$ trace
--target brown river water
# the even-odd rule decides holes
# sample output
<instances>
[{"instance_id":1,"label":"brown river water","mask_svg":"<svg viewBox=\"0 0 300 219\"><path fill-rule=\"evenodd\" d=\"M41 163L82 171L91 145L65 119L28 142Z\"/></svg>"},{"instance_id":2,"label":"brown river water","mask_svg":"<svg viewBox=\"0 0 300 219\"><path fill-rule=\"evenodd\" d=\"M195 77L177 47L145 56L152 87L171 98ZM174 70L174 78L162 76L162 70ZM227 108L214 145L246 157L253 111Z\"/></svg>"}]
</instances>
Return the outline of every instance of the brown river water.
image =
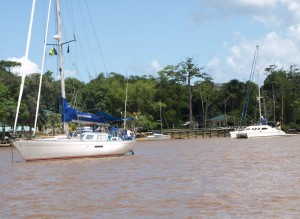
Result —
<instances>
[{"instance_id":1,"label":"brown river water","mask_svg":"<svg viewBox=\"0 0 300 219\"><path fill-rule=\"evenodd\" d=\"M34 162L25 162L14 148L0 148L0 195L1 199L0 210L0 218L134 218L253 218L300 218L300 136L272 138L248 139L213 138L183 139L156 142L144 141L137 141L135 149L135 155L111 158L97 158Z\"/></svg>"}]
</instances>

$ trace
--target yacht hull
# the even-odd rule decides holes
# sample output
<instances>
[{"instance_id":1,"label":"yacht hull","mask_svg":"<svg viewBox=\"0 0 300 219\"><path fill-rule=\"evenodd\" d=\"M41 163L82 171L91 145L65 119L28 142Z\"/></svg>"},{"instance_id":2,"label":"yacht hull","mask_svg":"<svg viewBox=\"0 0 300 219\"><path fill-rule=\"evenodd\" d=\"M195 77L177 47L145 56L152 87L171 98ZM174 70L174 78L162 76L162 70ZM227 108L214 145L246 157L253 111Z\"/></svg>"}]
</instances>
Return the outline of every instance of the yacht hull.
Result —
<instances>
[{"instance_id":1,"label":"yacht hull","mask_svg":"<svg viewBox=\"0 0 300 219\"><path fill-rule=\"evenodd\" d=\"M27 161L41 160L58 159L65 159L76 158L91 157L114 156L121 156L129 152L133 152L134 142L136 141L91 141L69 140L58 140L54 141L44 140L29 140L27 141L23 140L13 142L13 144L20 153L25 159Z\"/></svg>"}]
</instances>

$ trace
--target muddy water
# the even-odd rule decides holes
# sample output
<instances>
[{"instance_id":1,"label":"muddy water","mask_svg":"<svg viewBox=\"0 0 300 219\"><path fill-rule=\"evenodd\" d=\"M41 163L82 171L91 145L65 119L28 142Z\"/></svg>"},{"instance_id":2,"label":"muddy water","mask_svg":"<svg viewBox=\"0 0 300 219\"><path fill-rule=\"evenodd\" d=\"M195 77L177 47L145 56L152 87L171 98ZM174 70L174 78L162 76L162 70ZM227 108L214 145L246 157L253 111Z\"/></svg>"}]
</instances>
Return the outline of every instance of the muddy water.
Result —
<instances>
[{"instance_id":1,"label":"muddy water","mask_svg":"<svg viewBox=\"0 0 300 219\"><path fill-rule=\"evenodd\" d=\"M156 142L144 141L137 142L134 156L130 155L116 158L101 158L38 162L25 162L15 149L11 153L11 148L0 148L0 194L1 198L0 211L1 218L152 218L300 218L300 136L287 137L258 139L245 139L237 140L225 138L173 140Z\"/></svg>"}]
</instances>

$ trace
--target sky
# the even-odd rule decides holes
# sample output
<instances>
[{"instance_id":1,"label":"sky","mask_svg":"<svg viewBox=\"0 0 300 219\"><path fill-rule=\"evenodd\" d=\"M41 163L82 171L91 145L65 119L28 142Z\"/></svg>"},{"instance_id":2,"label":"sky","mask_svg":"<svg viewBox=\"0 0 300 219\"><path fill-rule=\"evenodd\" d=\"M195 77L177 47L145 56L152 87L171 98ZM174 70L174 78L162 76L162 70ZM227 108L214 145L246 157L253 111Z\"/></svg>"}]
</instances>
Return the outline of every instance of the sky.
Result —
<instances>
[{"instance_id":1,"label":"sky","mask_svg":"<svg viewBox=\"0 0 300 219\"><path fill-rule=\"evenodd\" d=\"M292 65L300 64L300 1L296 0L153 0L130 0L124 1L118 0L61 0L63 27L63 41L68 41L76 38L76 43L72 42L64 46L65 76L75 77L84 82L88 82L96 77L99 72L107 73L114 72L127 76L132 75L142 76L147 75L158 77L157 72L169 65L175 65L183 61L188 57L192 57L195 63L211 76L216 83L225 83L233 79L244 81L249 79L256 46L259 45L259 67L262 77L266 77L263 70L270 65L276 64L278 68L288 69ZM0 60L7 60L20 61L24 60L32 4L32 0L19 0L15 1L1 1L1 7L0 20L1 24L0 45ZM18 68L12 70L17 74L39 72L41 71L48 5L48 0L37 0L36 4L28 58L28 63L23 65L25 69ZM58 78L57 67L57 57L48 55L51 46L47 45L44 72L48 70L53 71L55 78ZM52 36L56 34L54 26L54 9L52 6L50 15L49 34L46 43L56 43ZM70 53L65 53L69 44Z\"/></svg>"}]
</instances>

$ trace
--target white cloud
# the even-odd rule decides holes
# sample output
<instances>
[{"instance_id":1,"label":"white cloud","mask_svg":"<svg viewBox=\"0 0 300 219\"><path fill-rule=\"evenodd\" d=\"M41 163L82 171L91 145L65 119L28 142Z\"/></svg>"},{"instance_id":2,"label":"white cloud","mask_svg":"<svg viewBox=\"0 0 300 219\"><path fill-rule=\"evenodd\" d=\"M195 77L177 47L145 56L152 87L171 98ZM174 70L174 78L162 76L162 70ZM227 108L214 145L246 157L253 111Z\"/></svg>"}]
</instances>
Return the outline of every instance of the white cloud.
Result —
<instances>
[{"instance_id":1,"label":"white cloud","mask_svg":"<svg viewBox=\"0 0 300 219\"><path fill-rule=\"evenodd\" d=\"M156 59L155 59L151 61L150 64L144 67L140 67L140 71L142 74L143 75L153 75L155 77L157 76L157 72L163 69L163 68L160 64Z\"/></svg>"},{"instance_id":2,"label":"white cloud","mask_svg":"<svg viewBox=\"0 0 300 219\"><path fill-rule=\"evenodd\" d=\"M154 72L155 70L155 73L163 69L163 68L157 60L152 60L151 63L151 67Z\"/></svg>"},{"instance_id":3,"label":"white cloud","mask_svg":"<svg viewBox=\"0 0 300 219\"><path fill-rule=\"evenodd\" d=\"M235 3L240 4L245 6L249 6L266 7L271 7L275 6L278 1L279 0L230 0L231 3Z\"/></svg>"},{"instance_id":4,"label":"white cloud","mask_svg":"<svg viewBox=\"0 0 300 219\"><path fill-rule=\"evenodd\" d=\"M229 54L227 57L227 67L232 74L232 78L236 78L245 80L249 77L255 50L258 43L259 47L259 63L261 75L264 71L264 69L270 65L274 64L278 66L278 68L283 68L288 69L292 65L300 63L300 52L298 47L296 43L290 39L284 36L278 35L274 32L269 33L263 38L258 41L254 40L243 41L233 46L228 50Z\"/></svg>"},{"instance_id":5,"label":"white cloud","mask_svg":"<svg viewBox=\"0 0 300 219\"><path fill-rule=\"evenodd\" d=\"M276 25L274 26L283 25L283 20L284 16L287 20L289 16L286 9L283 15L279 15L274 12L279 10L283 11L281 6L284 4L288 4L288 0L221 0L199 0L199 5L198 9L194 14L193 19L195 23L201 23L208 20L212 19L216 19L232 17L237 16L247 16L251 18L255 21L257 21L266 25Z\"/></svg>"},{"instance_id":6,"label":"white cloud","mask_svg":"<svg viewBox=\"0 0 300 219\"><path fill-rule=\"evenodd\" d=\"M207 65L207 69L208 68L216 66L219 66L220 62L219 58L215 57L213 57L209 62Z\"/></svg>"},{"instance_id":7,"label":"white cloud","mask_svg":"<svg viewBox=\"0 0 300 219\"><path fill-rule=\"evenodd\" d=\"M293 12L291 13L298 15L296 16L300 16L300 5L299 1L295 0L281 0L282 2L282 4L286 5L289 11Z\"/></svg>"},{"instance_id":8,"label":"white cloud","mask_svg":"<svg viewBox=\"0 0 300 219\"><path fill-rule=\"evenodd\" d=\"M225 80L224 79L224 72L222 71L221 62L219 58L215 56L214 57L213 56L205 67L208 70L204 70L217 82Z\"/></svg>"},{"instance_id":9,"label":"white cloud","mask_svg":"<svg viewBox=\"0 0 300 219\"><path fill-rule=\"evenodd\" d=\"M145 65L140 65L139 62L137 62L131 63L130 67L126 67L126 69L130 69L129 74L130 75L138 75L142 76L147 75L151 75L155 77L158 77L157 72L163 69L163 68L159 62L158 60L154 59L151 62Z\"/></svg>"},{"instance_id":10,"label":"white cloud","mask_svg":"<svg viewBox=\"0 0 300 219\"><path fill-rule=\"evenodd\" d=\"M226 54L219 54L220 57L213 57L207 64L216 75L215 78L217 82L228 82L227 78L243 80L248 80L249 78L256 45L259 45L259 62L260 70L263 74L264 69L270 65L274 64L281 68L288 69L291 65L300 64L300 1L296 0L226 0L222 1L216 0L199 0L200 6L198 14L204 13L211 15L210 18L230 17L239 16L247 16L256 22L263 24L256 30L261 34L250 34L241 26L237 25L232 32L233 38L223 38L224 43L221 46ZM265 33L262 31L265 26ZM226 76L223 72L227 72Z\"/></svg>"},{"instance_id":11,"label":"white cloud","mask_svg":"<svg viewBox=\"0 0 300 219\"><path fill-rule=\"evenodd\" d=\"M25 57L18 58L14 57L6 59L9 61L12 61L21 63L21 67L12 68L11 72L18 75L22 75L23 73L27 75L34 73L39 73L40 71L37 64L29 60L25 61Z\"/></svg>"}]
</instances>

